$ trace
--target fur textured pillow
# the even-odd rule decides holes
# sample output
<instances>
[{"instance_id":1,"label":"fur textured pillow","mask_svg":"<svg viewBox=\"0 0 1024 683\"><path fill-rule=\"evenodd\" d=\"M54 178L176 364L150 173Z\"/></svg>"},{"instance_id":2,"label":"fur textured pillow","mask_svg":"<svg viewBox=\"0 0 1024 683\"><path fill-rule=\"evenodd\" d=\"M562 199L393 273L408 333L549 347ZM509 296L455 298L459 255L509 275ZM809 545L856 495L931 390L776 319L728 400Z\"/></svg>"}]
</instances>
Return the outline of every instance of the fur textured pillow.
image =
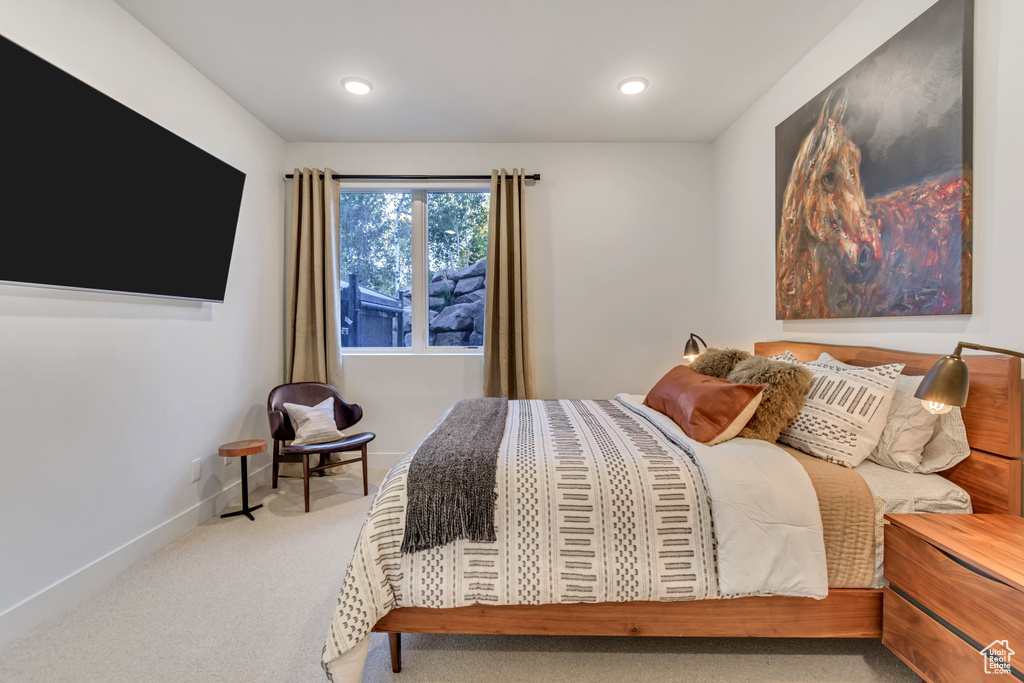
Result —
<instances>
[{"instance_id":1,"label":"fur textured pillow","mask_svg":"<svg viewBox=\"0 0 1024 683\"><path fill-rule=\"evenodd\" d=\"M803 367L758 356L750 356L736 364L727 378L730 382L749 384L766 384L761 402L753 416L737 436L775 442L781 433L799 414L803 405L805 394L811 385L813 374Z\"/></svg>"},{"instance_id":2,"label":"fur textured pillow","mask_svg":"<svg viewBox=\"0 0 1024 683\"><path fill-rule=\"evenodd\" d=\"M692 370L703 375L726 379L738 362L751 357L750 353L737 349L719 349L711 347L706 349L701 355L688 366Z\"/></svg>"}]
</instances>

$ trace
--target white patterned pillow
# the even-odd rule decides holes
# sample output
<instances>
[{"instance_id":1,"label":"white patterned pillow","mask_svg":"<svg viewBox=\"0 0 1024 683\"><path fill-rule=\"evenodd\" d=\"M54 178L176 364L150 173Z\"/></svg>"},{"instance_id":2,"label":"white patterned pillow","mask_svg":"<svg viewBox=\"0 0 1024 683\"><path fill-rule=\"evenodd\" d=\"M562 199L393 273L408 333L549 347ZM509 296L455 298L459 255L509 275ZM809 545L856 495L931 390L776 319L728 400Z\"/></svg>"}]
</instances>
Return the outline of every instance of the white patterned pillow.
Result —
<instances>
[{"instance_id":1,"label":"white patterned pillow","mask_svg":"<svg viewBox=\"0 0 1024 683\"><path fill-rule=\"evenodd\" d=\"M925 409L918 398L914 396L923 378L922 376L907 376L901 374L892 400L886 425L880 437L878 445L868 459L887 468L909 472L917 472L920 465L924 446L933 436L936 430L938 417ZM826 353L822 353L817 362L839 368L855 368L838 360Z\"/></svg>"},{"instance_id":2,"label":"white patterned pillow","mask_svg":"<svg viewBox=\"0 0 1024 683\"><path fill-rule=\"evenodd\" d=\"M332 396L314 406L305 406L286 402L284 406L295 430L295 436L290 445L312 445L326 443L343 439L345 435L337 429L334 413L334 400Z\"/></svg>"},{"instance_id":3,"label":"white patterned pillow","mask_svg":"<svg viewBox=\"0 0 1024 683\"><path fill-rule=\"evenodd\" d=\"M876 449L869 459L883 466L908 472L931 473L938 472L953 466L969 456L970 450L960 408L955 406L952 411L940 416L928 412L915 395L923 376L901 376L892 403L887 424ZM817 361L837 367L853 368L823 352Z\"/></svg>"},{"instance_id":4,"label":"white patterned pillow","mask_svg":"<svg viewBox=\"0 0 1024 683\"><path fill-rule=\"evenodd\" d=\"M805 363L783 353L778 359L804 366L815 375L800 414L780 435L779 441L824 460L848 467L854 467L864 461L875 450L886 424L890 406L903 365L898 363L866 368L841 369L817 362Z\"/></svg>"}]
</instances>

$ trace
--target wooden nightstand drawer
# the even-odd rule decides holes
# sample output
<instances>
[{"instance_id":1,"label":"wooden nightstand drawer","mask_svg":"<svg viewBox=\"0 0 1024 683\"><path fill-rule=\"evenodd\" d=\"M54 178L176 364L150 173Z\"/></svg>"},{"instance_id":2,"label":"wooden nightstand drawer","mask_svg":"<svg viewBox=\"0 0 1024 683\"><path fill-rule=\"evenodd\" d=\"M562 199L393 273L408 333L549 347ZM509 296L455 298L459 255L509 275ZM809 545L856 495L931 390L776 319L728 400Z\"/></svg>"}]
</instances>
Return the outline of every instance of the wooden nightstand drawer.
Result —
<instances>
[{"instance_id":1,"label":"wooden nightstand drawer","mask_svg":"<svg viewBox=\"0 0 1024 683\"><path fill-rule=\"evenodd\" d=\"M887 587L884 591L883 643L921 676L930 683L966 683L986 680L984 658L979 652L891 590ZM989 674L987 678L997 678Z\"/></svg>"},{"instance_id":2,"label":"wooden nightstand drawer","mask_svg":"<svg viewBox=\"0 0 1024 683\"><path fill-rule=\"evenodd\" d=\"M890 523L885 530L885 576L893 587L908 595L937 616L951 624L955 624L957 629L983 647L994 641L1008 639L1012 644L1024 643L1024 593L986 574L962 560L957 560L919 536ZM889 609L887 593L885 610Z\"/></svg>"}]
</instances>

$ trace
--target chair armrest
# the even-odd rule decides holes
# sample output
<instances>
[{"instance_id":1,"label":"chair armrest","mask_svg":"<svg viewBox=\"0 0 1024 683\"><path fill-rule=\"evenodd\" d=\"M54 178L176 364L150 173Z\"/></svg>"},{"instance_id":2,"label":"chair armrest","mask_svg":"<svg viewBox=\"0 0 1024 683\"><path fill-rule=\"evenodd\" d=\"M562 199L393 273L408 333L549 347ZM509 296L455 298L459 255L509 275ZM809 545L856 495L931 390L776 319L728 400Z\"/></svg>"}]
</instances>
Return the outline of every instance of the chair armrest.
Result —
<instances>
[{"instance_id":1,"label":"chair armrest","mask_svg":"<svg viewBox=\"0 0 1024 683\"><path fill-rule=\"evenodd\" d=\"M349 404L343 401L336 401L335 412L335 419L339 430L347 429L361 420L363 416L363 410L359 404Z\"/></svg>"},{"instance_id":2,"label":"chair armrest","mask_svg":"<svg viewBox=\"0 0 1024 683\"><path fill-rule=\"evenodd\" d=\"M268 415L270 426L270 431L273 438L281 441L294 439L294 432L290 427L285 415L282 411L276 410L269 410Z\"/></svg>"}]
</instances>

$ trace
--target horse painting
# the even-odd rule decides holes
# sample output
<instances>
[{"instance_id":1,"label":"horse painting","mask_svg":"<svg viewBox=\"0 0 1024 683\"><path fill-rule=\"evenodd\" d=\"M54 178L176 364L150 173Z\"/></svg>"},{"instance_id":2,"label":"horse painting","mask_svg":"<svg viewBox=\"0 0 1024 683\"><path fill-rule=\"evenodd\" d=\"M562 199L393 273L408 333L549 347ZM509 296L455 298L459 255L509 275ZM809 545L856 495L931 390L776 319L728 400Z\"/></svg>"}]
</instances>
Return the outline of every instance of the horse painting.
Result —
<instances>
[{"instance_id":1,"label":"horse painting","mask_svg":"<svg viewBox=\"0 0 1024 683\"><path fill-rule=\"evenodd\" d=\"M972 208L974 0L935 0L930 7L775 126L775 214L776 318L782 320L964 314L972 311Z\"/></svg>"},{"instance_id":2,"label":"horse painting","mask_svg":"<svg viewBox=\"0 0 1024 683\"><path fill-rule=\"evenodd\" d=\"M783 193L776 247L776 311L778 320L955 313L970 312L971 270L971 185L962 170L896 189L878 197L866 199L860 176L861 152L848 136L843 124L847 104L846 97L830 91L811 130L802 141Z\"/></svg>"}]
</instances>

